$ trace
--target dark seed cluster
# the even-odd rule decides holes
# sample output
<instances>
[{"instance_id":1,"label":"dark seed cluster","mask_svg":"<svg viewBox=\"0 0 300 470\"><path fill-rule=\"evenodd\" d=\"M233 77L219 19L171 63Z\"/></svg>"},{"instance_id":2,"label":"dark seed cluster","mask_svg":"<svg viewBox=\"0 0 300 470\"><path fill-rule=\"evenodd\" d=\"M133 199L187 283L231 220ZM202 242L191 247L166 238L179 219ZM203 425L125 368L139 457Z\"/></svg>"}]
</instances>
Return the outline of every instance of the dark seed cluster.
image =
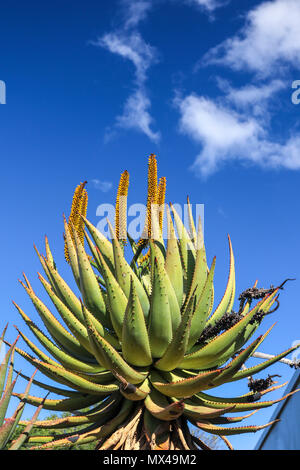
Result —
<instances>
[{"instance_id":1,"label":"dark seed cluster","mask_svg":"<svg viewBox=\"0 0 300 470\"><path fill-rule=\"evenodd\" d=\"M257 392L252 395L249 395L247 398L247 402L251 403L260 400L261 396L262 396L260 392Z\"/></svg>"},{"instance_id":2,"label":"dark seed cluster","mask_svg":"<svg viewBox=\"0 0 300 470\"><path fill-rule=\"evenodd\" d=\"M221 331L230 329L232 327L239 321L243 318L239 313L231 312L233 313L228 313L224 314L222 318L218 321L217 321L215 325L208 325L203 331L196 344L200 344L219 334Z\"/></svg>"},{"instance_id":3,"label":"dark seed cluster","mask_svg":"<svg viewBox=\"0 0 300 470\"><path fill-rule=\"evenodd\" d=\"M251 378L249 381L248 386L251 391L256 392L260 392L267 389L268 388L273 384L274 384L273 377L275 377L275 375L272 376L268 375L269 376L265 379L255 379ZM276 375L279 377L281 376Z\"/></svg>"},{"instance_id":4,"label":"dark seed cluster","mask_svg":"<svg viewBox=\"0 0 300 470\"><path fill-rule=\"evenodd\" d=\"M282 282L279 286L275 287L272 284L269 289L253 287L246 290L241 293L238 299L240 301L240 305L239 312L241 312L245 304L245 302L249 301L262 299L267 295L271 294L277 289L283 290L283 287L285 283L289 281L295 279L286 279L286 280Z\"/></svg>"},{"instance_id":5,"label":"dark seed cluster","mask_svg":"<svg viewBox=\"0 0 300 470\"><path fill-rule=\"evenodd\" d=\"M260 323L265 315L265 312L261 310L258 310L254 315L250 321L249 324L254 324L256 322Z\"/></svg>"}]
</instances>

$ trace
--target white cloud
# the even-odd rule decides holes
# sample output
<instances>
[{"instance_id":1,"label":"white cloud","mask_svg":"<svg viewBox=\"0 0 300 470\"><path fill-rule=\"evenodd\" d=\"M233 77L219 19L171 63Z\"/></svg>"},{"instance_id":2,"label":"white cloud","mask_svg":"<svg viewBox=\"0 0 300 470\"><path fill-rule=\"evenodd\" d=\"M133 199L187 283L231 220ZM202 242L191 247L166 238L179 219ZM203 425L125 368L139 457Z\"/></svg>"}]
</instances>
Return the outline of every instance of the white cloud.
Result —
<instances>
[{"instance_id":1,"label":"white cloud","mask_svg":"<svg viewBox=\"0 0 300 470\"><path fill-rule=\"evenodd\" d=\"M160 138L160 133L151 131L152 118L148 110L151 105L150 101L145 92L140 88L130 95L125 104L123 114L117 117L117 126L127 129L135 129L140 131L148 136L153 142L158 142Z\"/></svg>"},{"instance_id":2,"label":"white cloud","mask_svg":"<svg viewBox=\"0 0 300 470\"><path fill-rule=\"evenodd\" d=\"M268 102L277 93L288 86L283 80L276 79L264 84L255 85L253 84L249 84L239 88L232 87L228 81L218 77L217 82L219 89L226 93L224 100L229 103L233 104L238 109L250 112L256 116L264 114L266 120L268 112L267 107Z\"/></svg>"},{"instance_id":3,"label":"white cloud","mask_svg":"<svg viewBox=\"0 0 300 470\"><path fill-rule=\"evenodd\" d=\"M218 170L221 164L231 160L238 160L266 167L277 168L300 169L300 135L296 135L284 143L277 143L270 140L267 132L262 126L259 120L234 111L231 107L219 105L207 98L193 94L183 98L177 98L175 102L180 112L180 131L188 136L201 145L201 150L192 166L196 172L205 177Z\"/></svg>"},{"instance_id":4,"label":"white cloud","mask_svg":"<svg viewBox=\"0 0 300 470\"><path fill-rule=\"evenodd\" d=\"M239 106L243 107L252 106L270 99L276 92L286 87L286 83L282 80L273 80L270 82L265 84L257 85L250 84L240 88L233 88L228 81L222 79L218 79L219 88L226 92L226 98L230 101Z\"/></svg>"},{"instance_id":5,"label":"white cloud","mask_svg":"<svg viewBox=\"0 0 300 470\"><path fill-rule=\"evenodd\" d=\"M152 3L148 0L122 0L124 11L125 21L124 28L127 29L136 27L140 21L144 20L152 7Z\"/></svg>"},{"instance_id":6,"label":"white cloud","mask_svg":"<svg viewBox=\"0 0 300 470\"><path fill-rule=\"evenodd\" d=\"M218 8L228 3L228 0L224 1L225 0L187 0L188 3L197 5L206 9L210 12L211 12L217 8Z\"/></svg>"},{"instance_id":7,"label":"white cloud","mask_svg":"<svg viewBox=\"0 0 300 470\"><path fill-rule=\"evenodd\" d=\"M108 49L111 52L117 54L130 61L134 64L137 83L140 85L146 81L146 72L151 65L157 61L157 55L155 49L144 41L139 33L135 31L129 34L123 32L107 33L94 44Z\"/></svg>"},{"instance_id":8,"label":"white cloud","mask_svg":"<svg viewBox=\"0 0 300 470\"><path fill-rule=\"evenodd\" d=\"M135 69L135 88L132 94L128 98L124 106L123 114L116 117L116 126L126 129L133 129L141 131L150 139L155 142L159 140L160 134L151 130L152 118L149 112L151 104L146 92L145 83L147 79L147 73L150 66L157 62L157 52L155 48L145 42L138 31L127 31L123 30L118 32L107 33L94 44L105 48L111 52L117 54L123 58L131 61ZM105 136L106 142L115 134L110 130Z\"/></svg>"},{"instance_id":9,"label":"white cloud","mask_svg":"<svg viewBox=\"0 0 300 470\"><path fill-rule=\"evenodd\" d=\"M91 182L95 188L103 192L108 192L112 187L112 182L105 181L101 181L98 179L92 179Z\"/></svg>"},{"instance_id":10,"label":"white cloud","mask_svg":"<svg viewBox=\"0 0 300 470\"><path fill-rule=\"evenodd\" d=\"M277 76L279 69L289 65L300 68L300 4L299 0L274 0L261 3L247 14L246 23L243 29L235 36L226 40L222 43L208 52L204 58L204 63L211 63L227 65L236 70L241 70L245 69L256 72L263 76L269 75L276 70Z\"/></svg>"}]
</instances>

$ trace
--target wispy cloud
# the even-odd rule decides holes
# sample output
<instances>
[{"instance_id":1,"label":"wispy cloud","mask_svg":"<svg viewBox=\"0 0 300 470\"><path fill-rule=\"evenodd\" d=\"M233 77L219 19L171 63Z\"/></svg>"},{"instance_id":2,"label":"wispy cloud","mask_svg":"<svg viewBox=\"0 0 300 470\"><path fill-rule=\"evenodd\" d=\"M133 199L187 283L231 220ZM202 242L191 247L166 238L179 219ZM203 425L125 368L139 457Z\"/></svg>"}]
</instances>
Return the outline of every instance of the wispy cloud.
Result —
<instances>
[{"instance_id":1,"label":"wispy cloud","mask_svg":"<svg viewBox=\"0 0 300 470\"><path fill-rule=\"evenodd\" d=\"M230 0L184 0L187 2L185 3L193 4L200 7L205 9L210 12L211 12L216 9L227 4Z\"/></svg>"},{"instance_id":2,"label":"wispy cloud","mask_svg":"<svg viewBox=\"0 0 300 470\"><path fill-rule=\"evenodd\" d=\"M91 182L95 189L97 189L103 192L108 192L112 187L112 182L106 181L101 181L98 179L92 179Z\"/></svg>"},{"instance_id":3,"label":"wispy cloud","mask_svg":"<svg viewBox=\"0 0 300 470\"><path fill-rule=\"evenodd\" d=\"M236 160L246 163L250 163L269 168L284 168L293 170L300 169L300 134L296 134L283 143L273 141L259 119L236 111L229 106L224 106L210 99L195 94L191 94L183 98L177 98L175 102L180 113L180 131L188 136L201 145L201 149L195 160L192 168L197 174L206 177L218 170L221 165L229 161Z\"/></svg>"},{"instance_id":4,"label":"wispy cloud","mask_svg":"<svg viewBox=\"0 0 300 470\"><path fill-rule=\"evenodd\" d=\"M220 64L229 66L236 70L250 70L262 76L267 76L271 74L276 70L277 76L280 69L283 71L288 64L300 69L300 4L299 0L274 0L261 3L247 14L245 24L239 33L233 37L227 39L222 43L209 51L204 58L203 63L210 64Z\"/></svg>"},{"instance_id":5,"label":"wispy cloud","mask_svg":"<svg viewBox=\"0 0 300 470\"><path fill-rule=\"evenodd\" d=\"M217 77L217 83L220 90L225 93L224 100L228 103L233 104L238 109L252 113L257 116L264 114L265 119L268 112L267 107L269 104L270 99L273 99L274 95L281 90L286 88L288 85L284 80L274 79L267 83L249 84L237 88L232 86L230 82L219 77Z\"/></svg>"},{"instance_id":6,"label":"wispy cloud","mask_svg":"<svg viewBox=\"0 0 300 470\"><path fill-rule=\"evenodd\" d=\"M94 44L106 48L111 52L119 55L125 59L131 60L135 68L135 72L136 82L139 86L145 83L147 76L147 72L150 66L157 61L157 54L155 48L145 42L139 33L140 32L134 31L129 33L123 31L121 32L107 33Z\"/></svg>"},{"instance_id":7,"label":"wispy cloud","mask_svg":"<svg viewBox=\"0 0 300 470\"><path fill-rule=\"evenodd\" d=\"M135 129L140 131L147 135L153 142L158 142L160 138L160 133L151 130L152 118L149 112L149 109L151 105L150 101L145 92L139 87L134 93L130 95L126 102L124 107L123 114L116 117L117 126L126 129Z\"/></svg>"},{"instance_id":8,"label":"wispy cloud","mask_svg":"<svg viewBox=\"0 0 300 470\"><path fill-rule=\"evenodd\" d=\"M122 114L116 117L115 127L126 129L133 129L143 133L154 142L158 142L161 134L152 130L150 126L154 123L150 113L151 103L147 93L146 84L149 68L154 64L158 62L158 54L155 48L145 42L141 35L136 28L140 21L145 18L152 5L149 1L143 0L122 0L124 11L124 23L121 29L105 34L93 44L102 47L126 60L128 60L134 65L134 89L132 93L125 102ZM104 138L108 141L116 133L109 129L108 131L109 135Z\"/></svg>"},{"instance_id":9,"label":"wispy cloud","mask_svg":"<svg viewBox=\"0 0 300 470\"><path fill-rule=\"evenodd\" d=\"M124 22L124 29L135 28L140 22L146 18L149 12L153 5L153 1L147 0L122 0L122 4L123 8L125 21Z\"/></svg>"}]
</instances>

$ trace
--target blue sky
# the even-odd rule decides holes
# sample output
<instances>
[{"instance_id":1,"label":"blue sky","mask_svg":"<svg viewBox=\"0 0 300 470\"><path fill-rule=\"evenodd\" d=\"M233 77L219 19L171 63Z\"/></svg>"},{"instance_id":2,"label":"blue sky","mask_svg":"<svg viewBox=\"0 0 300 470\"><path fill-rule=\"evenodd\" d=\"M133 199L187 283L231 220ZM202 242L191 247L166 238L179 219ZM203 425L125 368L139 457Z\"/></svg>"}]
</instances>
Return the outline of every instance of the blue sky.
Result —
<instances>
[{"instance_id":1,"label":"blue sky","mask_svg":"<svg viewBox=\"0 0 300 470\"><path fill-rule=\"evenodd\" d=\"M259 286L276 285L289 276L297 279L282 292L280 309L260 326L263 334L274 321L278 322L260 350L271 353L282 352L300 337L298 299L300 277L299 234L300 106L292 103L292 83L300 78L300 6L297 0L252 1L176 0L104 0L100 2L88 0L83 2L18 2L1 6L0 25L0 79L6 83L6 104L0 104L0 139L3 197L1 241L1 326L9 321L8 340L15 339L14 323L30 335L11 303L12 298L39 324L37 315L17 280L24 270L38 292L42 292L35 272L41 269L33 249L33 242L42 250L44 233L48 235L60 271L71 283L71 277L63 257L62 212L68 214L74 189L79 182L87 180L89 197L88 217L96 225L99 221L96 211L100 203L114 203L120 173L127 168L130 174L129 203L145 201L147 155L157 153L160 176L167 176L167 200L184 204L187 193L193 203L205 204L205 238L209 261L216 254L216 299L222 295L228 270L227 232L231 235L236 259L238 294L259 279ZM236 448L252 448L261 433L231 439ZM288 381L294 371L281 364L271 369L282 375L281 382ZM273 412L273 407L252 417L251 423L263 424ZM22 371L30 374L30 366L18 359ZM247 392L246 380L236 391L241 394ZM19 379L17 389L23 390L25 382ZM282 390L273 394L274 398L281 397ZM230 386L224 393L233 394Z\"/></svg>"}]
</instances>

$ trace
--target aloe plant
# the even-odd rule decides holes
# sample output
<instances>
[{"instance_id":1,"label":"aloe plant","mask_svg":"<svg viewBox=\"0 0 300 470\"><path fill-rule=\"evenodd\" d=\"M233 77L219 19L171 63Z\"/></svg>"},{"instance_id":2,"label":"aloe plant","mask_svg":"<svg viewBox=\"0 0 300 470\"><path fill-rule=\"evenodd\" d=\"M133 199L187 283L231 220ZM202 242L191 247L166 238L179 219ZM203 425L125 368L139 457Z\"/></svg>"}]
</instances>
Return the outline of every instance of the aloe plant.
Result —
<instances>
[{"instance_id":1,"label":"aloe plant","mask_svg":"<svg viewBox=\"0 0 300 470\"><path fill-rule=\"evenodd\" d=\"M224 295L214 309L214 276L216 259L207 265L201 222L196 230L189 201L189 231L184 225L172 204L167 211L168 237L164 241L162 230L166 181L164 177L157 182L157 158L152 154L149 158L147 212L143 236L136 242L123 234L127 215L124 209L129 183L129 172L122 173L117 197L115 228L110 224L111 241L103 236L86 217L87 195L84 182L76 188L69 220L64 219L65 256L71 268L79 292L75 292L60 275L47 239L45 257L36 250L45 274L38 277L61 318L61 323L35 292L26 276L21 281L49 335L44 333L16 303L17 310L35 337L50 355L46 354L18 329L33 355L15 346L15 350L43 374L64 387L37 382L41 387L62 397L54 400L21 394L13 394L38 408L43 401L44 409L71 412L73 416L37 422L33 426L45 429L65 429L61 436L45 435L29 437L28 442L34 448L45 449L68 448L94 442L96 449L206 449L207 445L190 431L190 424L207 433L220 436L231 449L227 436L257 431L271 424L256 426L232 426L245 420L256 411L270 406L281 400L261 400L262 396L283 385L275 386L271 376L258 383L252 377L291 353L296 348L290 348L248 369L244 363L256 354L258 349L273 327L258 337L252 338L266 315L275 310L280 287L257 292L256 284L246 295L240 297L239 309L234 314L235 290L235 272L233 248L229 237L229 274ZM217 386L251 377L252 390L245 395L226 398L218 395ZM124 246L129 239L133 253L131 261L125 255ZM89 255L84 245L85 239L90 250ZM19 421L24 427L28 421ZM88 412L79 410L90 407Z\"/></svg>"},{"instance_id":2,"label":"aloe plant","mask_svg":"<svg viewBox=\"0 0 300 470\"><path fill-rule=\"evenodd\" d=\"M5 418L7 411L13 392L14 387L20 374L19 372L13 380L14 366L14 355L17 342L19 338L18 336L5 355L0 365L0 449L19 450L27 438L38 415L42 407L42 402L37 409L32 418L28 423L26 427L16 440L12 441L12 438L15 432L24 410L26 397L27 397L36 371L33 374L31 378L28 378L28 384L25 390L24 397L19 404L11 417ZM2 347L4 347L6 330L8 325L6 325L2 333L0 340L0 352Z\"/></svg>"}]
</instances>

